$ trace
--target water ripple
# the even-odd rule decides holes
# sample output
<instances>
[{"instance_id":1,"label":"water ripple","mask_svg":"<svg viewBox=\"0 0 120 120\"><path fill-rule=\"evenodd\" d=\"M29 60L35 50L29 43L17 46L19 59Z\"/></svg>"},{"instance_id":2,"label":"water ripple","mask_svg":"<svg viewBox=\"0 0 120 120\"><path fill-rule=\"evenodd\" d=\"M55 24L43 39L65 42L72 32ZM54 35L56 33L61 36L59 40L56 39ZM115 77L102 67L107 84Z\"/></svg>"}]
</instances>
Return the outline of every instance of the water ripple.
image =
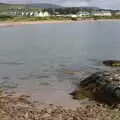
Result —
<instances>
[{"instance_id":1,"label":"water ripple","mask_svg":"<svg viewBox=\"0 0 120 120\"><path fill-rule=\"evenodd\" d=\"M20 65L25 63L22 62L0 62L0 64L7 65Z\"/></svg>"}]
</instances>

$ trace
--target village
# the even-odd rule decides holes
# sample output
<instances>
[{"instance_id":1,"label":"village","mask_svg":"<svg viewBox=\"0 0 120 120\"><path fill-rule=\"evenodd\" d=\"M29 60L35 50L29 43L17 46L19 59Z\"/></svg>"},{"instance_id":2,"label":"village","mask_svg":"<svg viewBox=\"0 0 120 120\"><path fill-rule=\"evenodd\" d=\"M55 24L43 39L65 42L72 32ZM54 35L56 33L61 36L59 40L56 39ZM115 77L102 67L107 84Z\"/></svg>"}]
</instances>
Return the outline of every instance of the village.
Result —
<instances>
[{"instance_id":1,"label":"village","mask_svg":"<svg viewBox=\"0 0 120 120\"><path fill-rule=\"evenodd\" d=\"M66 13L66 9L62 10L65 12L62 13L58 11L60 11L63 9L55 10L57 9L36 9L32 8L26 9L20 8L14 9L10 8L6 11L4 11L0 12L0 15L8 15L13 16L17 17L15 16L26 17L45 17L54 16L58 17L56 16L61 17L70 17L74 18L81 17L83 18L95 16L109 16L107 17L114 16L120 16L120 12L118 9L118 11L102 10L79 10L76 12L70 12ZM52 12L50 11L52 10Z\"/></svg>"}]
</instances>

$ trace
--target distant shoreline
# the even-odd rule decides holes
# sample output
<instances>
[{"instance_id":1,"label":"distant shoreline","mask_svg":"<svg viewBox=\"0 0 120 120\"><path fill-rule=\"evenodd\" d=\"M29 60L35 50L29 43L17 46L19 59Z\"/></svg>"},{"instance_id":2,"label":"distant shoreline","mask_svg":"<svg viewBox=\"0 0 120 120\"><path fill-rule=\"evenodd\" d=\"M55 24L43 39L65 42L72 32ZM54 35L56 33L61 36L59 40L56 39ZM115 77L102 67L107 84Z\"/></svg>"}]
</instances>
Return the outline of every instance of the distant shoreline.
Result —
<instances>
[{"instance_id":1,"label":"distant shoreline","mask_svg":"<svg viewBox=\"0 0 120 120\"><path fill-rule=\"evenodd\" d=\"M76 20L78 21L70 20L49 20L35 21L14 21L16 22L8 21L0 21L0 26L9 26L20 25L33 24L44 24L57 23L65 23L78 22L93 22L97 21L98 22L111 21L120 21L120 19L96 19L98 20L91 19L87 19L85 20Z\"/></svg>"},{"instance_id":2,"label":"distant shoreline","mask_svg":"<svg viewBox=\"0 0 120 120\"><path fill-rule=\"evenodd\" d=\"M67 20L50 20L46 21L48 20L44 20L42 21L18 21L14 22L10 21L7 21L3 22L5 21L0 22L0 26L5 26L14 25L18 25L31 24L41 24L54 23L58 23L71 22L75 22L77 21Z\"/></svg>"}]
</instances>

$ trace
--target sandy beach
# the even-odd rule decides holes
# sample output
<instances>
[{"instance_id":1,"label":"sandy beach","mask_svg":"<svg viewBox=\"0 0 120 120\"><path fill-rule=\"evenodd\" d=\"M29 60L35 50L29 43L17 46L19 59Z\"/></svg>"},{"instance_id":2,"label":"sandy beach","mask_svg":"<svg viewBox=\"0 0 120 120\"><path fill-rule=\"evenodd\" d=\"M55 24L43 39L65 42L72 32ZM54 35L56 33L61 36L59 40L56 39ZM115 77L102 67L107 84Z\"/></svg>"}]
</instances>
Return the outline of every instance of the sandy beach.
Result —
<instances>
[{"instance_id":1,"label":"sandy beach","mask_svg":"<svg viewBox=\"0 0 120 120\"><path fill-rule=\"evenodd\" d=\"M2 21L0 22L0 26L12 26L21 25L34 24L46 24L59 23L66 23L79 22L98 22L111 21L120 21L120 19L101 19L95 20L91 19L88 19L84 20L79 20L75 21L71 20L54 20L46 21L48 20L38 21L18 21L14 22L10 21L4 21L6 22Z\"/></svg>"},{"instance_id":2,"label":"sandy beach","mask_svg":"<svg viewBox=\"0 0 120 120\"><path fill-rule=\"evenodd\" d=\"M57 20L59 21L55 20L51 20L53 21L28 21L14 22L8 22L10 21L4 22L0 22L0 26L9 26L14 25L12 26L17 25L31 24L46 24L49 23L47 24L54 23L65 23L72 22L76 22L77 21L67 20L62 21L64 20L61 21Z\"/></svg>"}]
</instances>

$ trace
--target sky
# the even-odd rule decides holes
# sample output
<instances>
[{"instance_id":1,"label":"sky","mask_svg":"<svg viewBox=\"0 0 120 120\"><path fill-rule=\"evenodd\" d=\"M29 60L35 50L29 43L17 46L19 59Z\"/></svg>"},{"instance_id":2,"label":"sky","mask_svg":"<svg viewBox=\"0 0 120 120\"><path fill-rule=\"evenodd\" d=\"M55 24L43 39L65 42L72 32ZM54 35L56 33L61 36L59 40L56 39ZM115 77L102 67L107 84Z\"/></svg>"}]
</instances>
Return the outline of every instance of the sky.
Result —
<instances>
[{"instance_id":1,"label":"sky","mask_svg":"<svg viewBox=\"0 0 120 120\"><path fill-rule=\"evenodd\" d=\"M116 9L120 9L120 0L0 0L0 2L16 3L42 3L40 2L45 3L50 3L66 6L74 6L78 7L83 6L94 6L102 8L109 8Z\"/></svg>"}]
</instances>

